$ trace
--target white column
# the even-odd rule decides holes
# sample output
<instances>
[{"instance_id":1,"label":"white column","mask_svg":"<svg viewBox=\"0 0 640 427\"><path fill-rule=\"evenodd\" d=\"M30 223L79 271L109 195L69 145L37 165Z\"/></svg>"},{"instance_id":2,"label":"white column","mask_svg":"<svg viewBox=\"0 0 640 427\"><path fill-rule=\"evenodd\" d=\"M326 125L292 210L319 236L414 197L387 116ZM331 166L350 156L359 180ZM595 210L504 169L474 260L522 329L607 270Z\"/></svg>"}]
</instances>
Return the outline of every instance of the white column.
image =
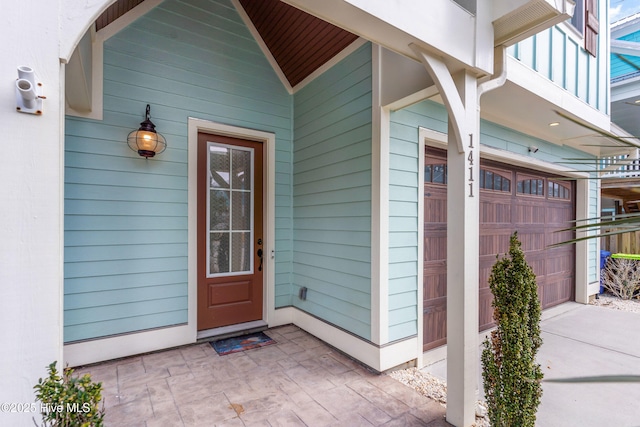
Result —
<instances>
[{"instance_id":1,"label":"white column","mask_svg":"<svg viewBox=\"0 0 640 427\"><path fill-rule=\"evenodd\" d=\"M447 421L457 426L468 426L475 422L475 408L478 372L478 291L479 269L479 196L478 189L479 165L479 118L476 99L477 95L477 86L476 79L463 71L453 76L465 110L464 116L457 119L459 133L454 130L455 123L449 119L448 142L447 225ZM461 135L461 140L456 139L456 134Z\"/></svg>"},{"instance_id":2,"label":"white column","mask_svg":"<svg viewBox=\"0 0 640 427\"><path fill-rule=\"evenodd\" d=\"M63 71L59 59L59 2L3 2L3 23L0 27L0 38L3 42L2 66L0 70L0 97L4 106L0 111L0 128L2 132L2 155L0 159L0 225L0 318L2 322L2 344L0 348L0 402L23 404L34 403L34 387L39 377L46 377L46 367L57 359L59 369L62 363L63 209L63 118L61 108L64 101L60 95L64 90ZM41 116L16 112L14 83L18 77L17 66L28 66L34 70L36 83L42 83L41 90L44 97ZM0 412L0 426L33 426L33 413Z\"/></svg>"},{"instance_id":3,"label":"white column","mask_svg":"<svg viewBox=\"0 0 640 427\"><path fill-rule=\"evenodd\" d=\"M467 427L475 422L475 408L477 384L479 370L478 349L478 324L479 240L479 195L478 190L479 168L479 95L477 78L468 71L464 70L451 74L443 59L412 45L412 48L434 80L448 111L448 141L447 228L447 406L446 417L448 422L458 427Z\"/></svg>"}]
</instances>

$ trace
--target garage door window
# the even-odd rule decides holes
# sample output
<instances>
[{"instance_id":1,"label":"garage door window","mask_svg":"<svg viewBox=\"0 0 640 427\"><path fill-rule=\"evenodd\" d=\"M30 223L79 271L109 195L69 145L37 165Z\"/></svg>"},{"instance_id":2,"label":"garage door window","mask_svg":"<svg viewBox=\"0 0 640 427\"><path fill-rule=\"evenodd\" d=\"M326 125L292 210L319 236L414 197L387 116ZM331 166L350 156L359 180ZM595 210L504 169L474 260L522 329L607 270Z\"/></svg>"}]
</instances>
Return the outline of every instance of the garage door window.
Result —
<instances>
[{"instance_id":1,"label":"garage door window","mask_svg":"<svg viewBox=\"0 0 640 427\"><path fill-rule=\"evenodd\" d=\"M480 188L488 190L498 191L503 192L511 192L511 184L510 173L486 169L481 167L479 181L480 179Z\"/></svg>"},{"instance_id":2,"label":"garage door window","mask_svg":"<svg viewBox=\"0 0 640 427\"><path fill-rule=\"evenodd\" d=\"M570 190L567 186L560 183L555 182L551 181L548 181L548 197L550 198L570 200L571 196Z\"/></svg>"},{"instance_id":3,"label":"garage door window","mask_svg":"<svg viewBox=\"0 0 640 427\"><path fill-rule=\"evenodd\" d=\"M447 184L447 168L446 163L440 163L438 164L429 164L425 165L425 182L430 183L443 184Z\"/></svg>"},{"instance_id":4,"label":"garage door window","mask_svg":"<svg viewBox=\"0 0 640 427\"><path fill-rule=\"evenodd\" d=\"M519 177L517 184L517 193L525 195L540 196L544 196L544 179L528 178L520 179Z\"/></svg>"}]
</instances>

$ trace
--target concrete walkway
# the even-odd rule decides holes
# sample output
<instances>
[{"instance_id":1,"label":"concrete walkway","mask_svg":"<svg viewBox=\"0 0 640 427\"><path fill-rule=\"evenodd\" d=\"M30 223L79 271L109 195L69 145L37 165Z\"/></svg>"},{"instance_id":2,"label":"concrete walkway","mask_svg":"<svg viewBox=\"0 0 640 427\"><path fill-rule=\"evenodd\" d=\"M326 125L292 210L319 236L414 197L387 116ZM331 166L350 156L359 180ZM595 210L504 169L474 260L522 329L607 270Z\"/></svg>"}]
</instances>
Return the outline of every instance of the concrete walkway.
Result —
<instances>
[{"instance_id":1,"label":"concrete walkway","mask_svg":"<svg viewBox=\"0 0 640 427\"><path fill-rule=\"evenodd\" d=\"M141 356L103 363L75 370L77 374L91 373L93 380L103 382L107 426L145 427L162 426L172 427L187 426L416 426L442 427L451 425L444 421L445 409L434 401L424 397L388 376L374 374L295 326L285 326L264 331L278 344L219 357L208 342Z\"/></svg>"},{"instance_id":2,"label":"concrete walkway","mask_svg":"<svg viewBox=\"0 0 640 427\"><path fill-rule=\"evenodd\" d=\"M573 303L568 303L544 312L541 324L543 344L537 356L546 379L586 379L593 377L628 375L640 376L640 314L619 311L604 307L589 306ZM566 426L595 427L640 427L640 382L604 382L604 378L595 378L593 382L543 382L543 394L537 417L537 425L545 427ZM442 361L423 369L446 380L446 362Z\"/></svg>"}]
</instances>

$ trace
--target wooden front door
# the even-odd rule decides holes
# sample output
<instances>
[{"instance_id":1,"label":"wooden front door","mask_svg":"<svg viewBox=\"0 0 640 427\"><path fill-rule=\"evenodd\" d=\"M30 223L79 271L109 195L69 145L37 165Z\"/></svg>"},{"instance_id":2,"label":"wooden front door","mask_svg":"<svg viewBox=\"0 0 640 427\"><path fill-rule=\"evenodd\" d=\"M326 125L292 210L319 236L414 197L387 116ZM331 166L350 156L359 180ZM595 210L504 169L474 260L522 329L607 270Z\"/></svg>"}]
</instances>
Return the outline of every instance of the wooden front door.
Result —
<instances>
[{"instance_id":1,"label":"wooden front door","mask_svg":"<svg viewBox=\"0 0 640 427\"><path fill-rule=\"evenodd\" d=\"M263 143L204 133L198 133L198 173L197 196L198 216L197 233L198 291L197 296L198 330L202 330L263 319L263 297L264 246L263 237Z\"/></svg>"}]
</instances>

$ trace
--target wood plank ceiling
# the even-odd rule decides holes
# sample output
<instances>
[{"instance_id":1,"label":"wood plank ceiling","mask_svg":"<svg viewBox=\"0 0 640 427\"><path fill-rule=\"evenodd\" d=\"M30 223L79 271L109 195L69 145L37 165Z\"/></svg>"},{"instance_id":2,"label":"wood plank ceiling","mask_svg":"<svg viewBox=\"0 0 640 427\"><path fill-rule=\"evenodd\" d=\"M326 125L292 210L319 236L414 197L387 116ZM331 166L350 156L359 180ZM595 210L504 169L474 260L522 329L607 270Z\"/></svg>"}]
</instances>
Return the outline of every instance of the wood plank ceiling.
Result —
<instances>
[{"instance_id":1,"label":"wood plank ceiling","mask_svg":"<svg viewBox=\"0 0 640 427\"><path fill-rule=\"evenodd\" d=\"M239 0L240 3L291 86L294 87L353 42L359 37L278 0ZM116 0L96 21L96 31L100 30L142 2L144 0Z\"/></svg>"}]
</instances>

